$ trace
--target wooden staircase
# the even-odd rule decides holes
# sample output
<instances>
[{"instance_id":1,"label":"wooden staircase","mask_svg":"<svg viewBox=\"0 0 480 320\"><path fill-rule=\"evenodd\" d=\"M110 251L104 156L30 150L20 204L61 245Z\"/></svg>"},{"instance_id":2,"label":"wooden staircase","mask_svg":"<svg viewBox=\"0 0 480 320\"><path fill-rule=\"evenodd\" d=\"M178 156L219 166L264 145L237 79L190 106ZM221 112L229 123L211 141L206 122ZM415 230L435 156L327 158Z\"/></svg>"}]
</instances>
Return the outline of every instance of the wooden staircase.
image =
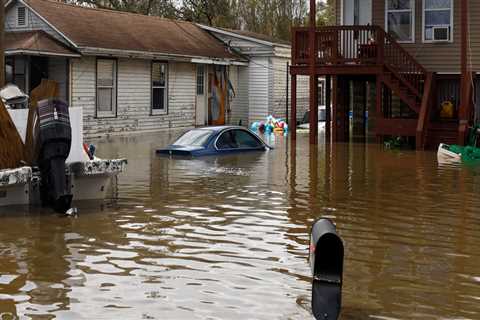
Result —
<instances>
[{"instance_id":1,"label":"wooden staircase","mask_svg":"<svg viewBox=\"0 0 480 320\"><path fill-rule=\"evenodd\" d=\"M375 134L380 138L386 136L406 136L415 137L417 149L436 148L439 142L452 143L457 143L466 129L469 115L464 115L463 128L459 120L447 122L431 123L433 108L434 110L436 74L428 71L396 41L393 37L378 26L328 26L315 29L315 41L311 41L312 30L304 27L293 28L292 51L292 65L290 70L292 75L309 75L313 73L319 75L347 76L356 75L373 75L377 76L377 83L383 87L377 90L377 99ZM384 112L388 108L383 97L384 90L388 90L413 111L395 118L390 112ZM312 72L311 63L311 45L314 45L315 59L315 68Z\"/></svg>"}]
</instances>

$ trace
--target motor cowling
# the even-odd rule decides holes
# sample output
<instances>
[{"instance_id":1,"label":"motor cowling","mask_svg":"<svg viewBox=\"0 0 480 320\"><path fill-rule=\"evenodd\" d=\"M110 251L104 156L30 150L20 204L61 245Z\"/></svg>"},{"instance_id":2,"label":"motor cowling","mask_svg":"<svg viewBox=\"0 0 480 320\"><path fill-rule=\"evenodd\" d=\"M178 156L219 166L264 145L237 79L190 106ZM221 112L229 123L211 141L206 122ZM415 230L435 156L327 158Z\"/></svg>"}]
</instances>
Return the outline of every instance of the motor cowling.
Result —
<instances>
[{"instance_id":1,"label":"motor cowling","mask_svg":"<svg viewBox=\"0 0 480 320\"><path fill-rule=\"evenodd\" d=\"M338 319L341 309L341 302L343 275L344 249L343 242L337 233L336 228L332 221L328 219L320 219L313 224L311 232L310 243L310 253L309 260L313 278L312 285L312 311L316 319Z\"/></svg>"},{"instance_id":2,"label":"motor cowling","mask_svg":"<svg viewBox=\"0 0 480 320\"><path fill-rule=\"evenodd\" d=\"M41 190L42 204L46 206L50 206L55 210L59 212L64 213L70 208L72 197L70 184L66 175L65 164L70 152L72 135L69 115L68 106L65 102L59 99L47 99L38 102L37 115L38 144L39 152L38 163L41 173Z\"/></svg>"}]
</instances>

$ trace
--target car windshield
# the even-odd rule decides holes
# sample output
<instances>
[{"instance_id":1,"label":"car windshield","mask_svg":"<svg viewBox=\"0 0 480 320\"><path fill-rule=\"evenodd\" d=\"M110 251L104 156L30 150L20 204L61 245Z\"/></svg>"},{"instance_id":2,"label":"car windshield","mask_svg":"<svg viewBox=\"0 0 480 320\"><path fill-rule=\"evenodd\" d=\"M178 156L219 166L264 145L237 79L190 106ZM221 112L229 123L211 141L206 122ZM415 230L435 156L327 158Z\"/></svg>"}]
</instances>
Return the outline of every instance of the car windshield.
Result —
<instances>
[{"instance_id":1,"label":"car windshield","mask_svg":"<svg viewBox=\"0 0 480 320\"><path fill-rule=\"evenodd\" d=\"M197 130L192 130L187 132L177 139L173 144L173 145L184 146L204 146L213 133L213 131L211 130L205 130L195 129Z\"/></svg>"}]
</instances>

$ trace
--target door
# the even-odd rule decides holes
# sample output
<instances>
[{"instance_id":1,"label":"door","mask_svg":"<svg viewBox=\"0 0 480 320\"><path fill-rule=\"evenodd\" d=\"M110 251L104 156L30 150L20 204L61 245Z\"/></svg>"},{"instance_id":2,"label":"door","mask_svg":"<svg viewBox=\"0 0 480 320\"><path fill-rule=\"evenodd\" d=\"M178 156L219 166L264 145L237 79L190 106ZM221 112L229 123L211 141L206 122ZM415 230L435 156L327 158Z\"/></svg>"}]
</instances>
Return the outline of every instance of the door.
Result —
<instances>
[{"instance_id":1,"label":"door","mask_svg":"<svg viewBox=\"0 0 480 320\"><path fill-rule=\"evenodd\" d=\"M208 125L225 125L225 117L227 98L228 100L227 91L227 74L224 66L213 66L213 70L209 71L208 76Z\"/></svg>"},{"instance_id":2,"label":"door","mask_svg":"<svg viewBox=\"0 0 480 320\"><path fill-rule=\"evenodd\" d=\"M372 25L372 0L343 0L343 14L342 25Z\"/></svg>"},{"instance_id":3,"label":"door","mask_svg":"<svg viewBox=\"0 0 480 320\"><path fill-rule=\"evenodd\" d=\"M201 64L196 66L196 126L203 126L207 124L207 93L205 89L206 79L205 75L206 73L206 66Z\"/></svg>"}]
</instances>

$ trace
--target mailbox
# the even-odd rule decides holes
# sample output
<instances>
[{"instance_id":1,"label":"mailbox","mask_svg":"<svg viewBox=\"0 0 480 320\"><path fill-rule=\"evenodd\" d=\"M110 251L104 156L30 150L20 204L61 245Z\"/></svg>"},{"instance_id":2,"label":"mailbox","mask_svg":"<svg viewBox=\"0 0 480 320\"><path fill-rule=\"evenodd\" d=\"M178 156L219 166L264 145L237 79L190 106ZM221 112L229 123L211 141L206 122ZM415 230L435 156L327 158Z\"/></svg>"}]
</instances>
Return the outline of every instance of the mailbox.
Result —
<instances>
[{"instance_id":1,"label":"mailbox","mask_svg":"<svg viewBox=\"0 0 480 320\"><path fill-rule=\"evenodd\" d=\"M310 251L310 255L309 259L313 278L312 285L312 311L316 319L322 319L329 320L338 319L341 308L341 299L343 272L344 248L342 240L337 233L335 225L328 219L320 219L314 223L311 232Z\"/></svg>"}]
</instances>

